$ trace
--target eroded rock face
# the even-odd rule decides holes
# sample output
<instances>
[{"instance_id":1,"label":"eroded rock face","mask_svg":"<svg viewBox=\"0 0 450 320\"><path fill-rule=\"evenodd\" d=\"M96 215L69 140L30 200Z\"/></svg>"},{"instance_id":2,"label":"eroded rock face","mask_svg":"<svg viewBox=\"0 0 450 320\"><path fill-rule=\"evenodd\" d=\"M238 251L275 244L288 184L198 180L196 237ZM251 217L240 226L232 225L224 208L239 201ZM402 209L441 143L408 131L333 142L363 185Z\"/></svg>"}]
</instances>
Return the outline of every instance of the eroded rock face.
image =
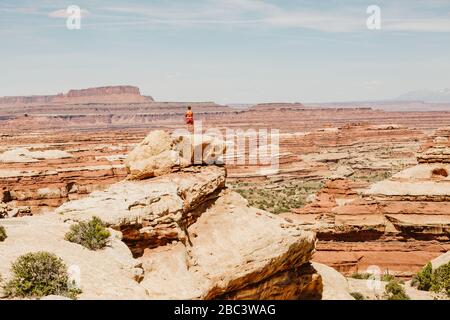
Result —
<instances>
[{"instance_id":1,"label":"eroded rock face","mask_svg":"<svg viewBox=\"0 0 450 320\"><path fill-rule=\"evenodd\" d=\"M123 240L131 249L137 259L142 262L144 278L140 285L146 289L151 299L214 299L218 298L235 299L320 299L322 289L321 278L309 264L315 246L315 235L282 218L248 206L247 201L237 194L224 189L225 171L222 167L207 166L186 168L178 172L146 180L121 182L102 192L97 192L84 199L67 203L57 210L66 223L89 219L96 214L111 228L121 231Z\"/></svg>"},{"instance_id":2,"label":"eroded rock face","mask_svg":"<svg viewBox=\"0 0 450 320\"><path fill-rule=\"evenodd\" d=\"M320 298L321 286L321 279L308 263L314 248L314 234L304 231L276 216L247 206L245 200L235 193L225 192L215 201L208 208L195 223L187 229L188 242L173 244L169 246L146 250L142 258L145 275L142 285L149 290L149 294L159 299L279 299Z\"/></svg>"},{"instance_id":3,"label":"eroded rock face","mask_svg":"<svg viewBox=\"0 0 450 320\"><path fill-rule=\"evenodd\" d=\"M2 137L2 143L0 147L0 200L12 207L29 207L34 214L52 211L65 202L83 197L94 191L103 189L112 184L123 180L127 175L123 161L128 151L132 149L136 138L132 133L122 136L118 136L112 133L93 133L88 136L67 133L43 135L36 139L33 135L14 135L8 138Z\"/></svg>"},{"instance_id":4,"label":"eroded rock face","mask_svg":"<svg viewBox=\"0 0 450 320\"><path fill-rule=\"evenodd\" d=\"M249 206L246 200L225 188L226 172L224 166L194 166L190 165L166 174L149 179L123 181L113 185L103 191L94 192L85 198L68 202L56 210L56 214L3 220L7 225L8 240L0 245L0 254L8 258L0 260L0 272L9 276L8 266L20 255L29 251L45 250L57 254L69 265L77 265L84 276L81 283L82 294L79 298L200 299L320 299L322 295L322 278L309 262L315 249L315 234L304 230L298 225L275 215ZM64 235L72 223L89 220L94 216L99 217L112 231L111 246L104 250L93 252L64 240ZM173 149L172 140L168 139L159 146L151 144L149 157ZM96 286L97 281L102 281L102 285ZM163 132L155 135L164 137Z\"/></svg>"},{"instance_id":5,"label":"eroded rock face","mask_svg":"<svg viewBox=\"0 0 450 320\"><path fill-rule=\"evenodd\" d=\"M185 228L194 222L197 218L193 210L211 197L217 197L216 194L225 186L225 170L219 166L185 168L182 172L169 174L149 180L135 181L124 181L114 185L103 191L93 193L88 197L75 201L68 202L55 211L62 214L66 220L81 221L96 216L100 218L109 226L123 233L124 240L130 247L136 256L142 255L144 249L158 247L176 241L186 241Z\"/></svg>"},{"instance_id":6,"label":"eroded rock face","mask_svg":"<svg viewBox=\"0 0 450 320\"><path fill-rule=\"evenodd\" d=\"M37 216L2 220L8 234L8 239L0 244L0 273L8 279L10 265L19 255L29 252L43 250L57 254L70 266L75 265L81 271L81 299L182 299L320 299L322 290L321 278L308 262L314 251L315 233L303 231L300 227L272 214L247 206L247 202L237 194L223 189L224 169L215 167L204 167L195 172L181 172L143 181L127 181L115 185L103 192L95 193L85 199L67 203L55 214L46 214ZM122 232L114 231L108 249L93 252L64 240L64 235L74 221L90 219L94 215L101 217L109 227ZM134 259L129 248L124 243L128 244L135 254ZM141 258L135 253L145 251Z\"/></svg>"},{"instance_id":7,"label":"eroded rock face","mask_svg":"<svg viewBox=\"0 0 450 320\"><path fill-rule=\"evenodd\" d=\"M435 133L430 137L426 143L424 143L418 155L417 159L419 163L450 163L450 127L446 127L437 129Z\"/></svg>"},{"instance_id":8,"label":"eroded rock face","mask_svg":"<svg viewBox=\"0 0 450 320\"><path fill-rule=\"evenodd\" d=\"M5 218L10 218L15 217L26 216L31 215L31 209L28 207L19 207L11 206L5 203L1 202L0 203L0 219Z\"/></svg>"},{"instance_id":9,"label":"eroded rock face","mask_svg":"<svg viewBox=\"0 0 450 320\"><path fill-rule=\"evenodd\" d=\"M67 94L68 97L96 96L116 94L129 94L140 95L140 92L139 88L131 86L110 86L108 87L101 87L85 89L77 90L70 90Z\"/></svg>"},{"instance_id":10,"label":"eroded rock face","mask_svg":"<svg viewBox=\"0 0 450 320\"><path fill-rule=\"evenodd\" d=\"M297 214L286 214L285 216L317 232L319 242L317 246L318 251L314 259L318 261L334 267L345 273L362 272L371 265L376 265L382 270L402 276L408 277L420 270L423 265L450 249L450 208L449 204L450 182L447 172L450 168L443 157L444 153L435 151L442 150L442 143L446 143L446 137L433 137L433 143L424 146L418 156L419 164L403 170L389 178L372 184L367 188L359 189L356 183L344 183L342 179L328 182L325 188L317 196L316 201L298 210L292 210ZM448 132L439 129L437 133ZM429 158L424 161L424 154Z\"/></svg>"}]
</instances>

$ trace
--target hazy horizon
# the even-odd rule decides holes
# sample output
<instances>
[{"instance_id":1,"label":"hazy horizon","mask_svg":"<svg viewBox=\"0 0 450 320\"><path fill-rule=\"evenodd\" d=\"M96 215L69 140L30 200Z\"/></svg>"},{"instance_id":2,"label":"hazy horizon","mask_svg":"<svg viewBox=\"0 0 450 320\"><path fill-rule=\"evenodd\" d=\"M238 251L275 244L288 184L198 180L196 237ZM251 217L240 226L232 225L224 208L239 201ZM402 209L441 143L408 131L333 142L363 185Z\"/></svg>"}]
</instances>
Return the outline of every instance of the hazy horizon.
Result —
<instances>
[{"instance_id":1,"label":"hazy horizon","mask_svg":"<svg viewBox=\"0 0 450 320\"><path fill-rule=\"evenodd\" d=\"M272 103L288 103L315 104L344 104L367 103L367 104L374 103L381 103L404 102L414 102L437 103L448 103L446 100L445 102L439 101L425 101L420 99L408 100L407 99L403 100L399 98L389 98L391 99L365 100L359 100L325 101L295 101L275 100L271 100L251 102L235 102L231 101L231 102L222 103L223 105L236 106L249 106L257 104ZM86 87L81 87L79 88L72 88L66 92L59 91L57 92L42 94L25 94L19 96L49 96L61 94L67 94L71 90L75 90L90 89ZM163 100L155 99L156 102L191 102L195 103L200 102L211 102L220 103L220 102L212 100L203 99L197 100ZM106 86L90 87L93 88L98 88L112 86L131 86L128 84L113 84ZM141 95L156 98L151 94L140 91ZM0 98L5 97L15 97L17 96L8 95L4 96L0 96Z\"/></svg>"},{"instance_id":2,"label":"hazy horizon","mask_svg":"<svg viewBox=\"0 0 450 320\"><path fill-rule=\"evenodd\" d=\"M0 3L0 62L3 73L0 82L0 96L37 95L55 94L73 89L113 85L133 85L139 87L143 95L150 95L159 101L212 101L225 104L250 104L262 102L298 102L302 103L389 100L414 90L450 87L450 2L443 0L419 1L330 1L326 3L315 1L223 0L174 1L162 0L149 1L85 0L58 1L5 0ZM68 30L66 26L66 7L76 5L82 9L81 30ZM369 14L365 11L370 4L381 8L381 30L369 30L365 24Z\"/></svg>"}]
</instances>

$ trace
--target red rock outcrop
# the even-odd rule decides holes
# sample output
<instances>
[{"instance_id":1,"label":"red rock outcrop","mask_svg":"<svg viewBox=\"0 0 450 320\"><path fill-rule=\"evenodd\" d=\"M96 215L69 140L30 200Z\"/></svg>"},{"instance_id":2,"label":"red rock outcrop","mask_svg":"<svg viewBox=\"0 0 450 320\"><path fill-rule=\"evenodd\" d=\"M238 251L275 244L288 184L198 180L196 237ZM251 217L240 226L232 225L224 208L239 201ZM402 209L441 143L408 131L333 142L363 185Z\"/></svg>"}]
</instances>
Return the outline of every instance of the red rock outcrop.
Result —
<instances>
[{"instance_id":1,"label":"red rock outcrop","mask_svg":"<svg viewBox=\"0 0 450 320\"><path fill-rule=\"evenodd\" d=\"M450 163L450 127L446 127L437 129L433 135L423 144L417 159L419 163Z\"/></svg>"},{"instance_id":2,"label":"red rock outcrop","mask_svg":"<svg viewBox=\"0 0 450 320\"><path fill-rule=\"evenodd\" d=\"M85 196L93 191L102 189L123 179L126 175L126 170L123 164L123 159L128 151L140 136L130 133L118 136L112 132L106 133L77 134L67 133L41 135L39 141L35 141L33 135L16 135L2 138L3 144L0 150L0 200L13 207L29 207L34 214L51 210L70 200ZM28 148L21 148L25 143Z\"/></svg>"},{"instance_id":3,"label":"red rock outcrop","mask_svg":"<svg viewBox=\"0 0 450 320\"><path fill-rule=\"evenodd\" d=\"M95 111L92 106L71 106L58 107L58 112L69 112L65 116L22 116L1 127L0 171L4 173L0 181L0 190L11 193L13 204L20 206L31 206L33 212L46 211L68 200L84 195L122 179L126 173L123 162L126 153L139 141L145 137L149 127L160 128L180 128L186 106L174 103L161 104L156 102L151 104L153 114L144 119L141 115L127 115L129 105L105 106L118 113L114 115L103 115L101 106ZM235 152L227 163L229 179L258 179L263 184L265 177L277 177L281 179L293 179L320 180L335 174L338 162L345 162L349 167L364 171L371 172L391 167L394 160L402 165L414 154L415 140L423 139L424 135L421 131L388 125L371 126L354 124L340 127L322 128L308 132L287 132L278 134L280 149L275 155L279 165L277 169L259 163L249 164L248 148L241 154ZM219 117L215 112L220 106L209 104L193 105L206 113L196 113L196 117L203 120L205 129L217 124L217 117L221 119L220 125L230 124L231 128L247 130L249 123L235 122L235 112L222 112ZM69 153L73 157L52 159L16 160L8 161L2 160L2 155L24 147L37 152L56 150ZM296 113L286 116L290 122L280 122L280 128L289 131L291 123L296 121ZM69 114L76 111L75 107L81 112L98 112L90 116ZM267 112L248 112L262 121ZM352 111L342 111L342 116L351 117L356 114ZM246 164L241 164L237 161L243 157L247 159ZM239 117L247 117L249 113L240 113ZM142 111L138 105L131 105L136 110ZM333 118L337 111L329 111ZM71 186L71 192L66 192L67 186ZM50 127L56 131L45 131ZM168 109L173 114L165 114ZM42 109L34 112L46 112ZM252 126L254 122L248 118Z\"/></svg>"},{"instance_id":4,"label":"red rock outcrop","mask_svg":"<svg viewBox=\"0 0 450 320\"><path fill-rule=\"evenodd\" d=\"M408 277L419 270L424 264L450 249L450 181L447 173L450 168L443 152L445 137L441 136L446 130L440 129L432 138L433 143L426 143L418 155L419 164L401 171L390 178L370 185L367 189L361 190L362 185L354 186L341 180L327 182L326 187L317 196L317 201L293 212L285 216L317 231L319 241L315 260L330 265L345 273L361 271L372 265L376 265L382 270Z\"/></svg>"},{"instance_id":5,"label":"red rock outcrop","mask_svg":"<svg viewBox=\"0 0 450 320\"><path fill-rule=\"evenodd\" d=\"M128 177L142 180L127 179L82 199L71 201L58 208L56 212L29 217L1 219L0 223L6 226L8 237L0 243L0 272L5 279L11 278L11 265L19 255L42 250L57 254L65 263L75 265L79 271L80 276L76 284L82 291L79 298L84 299L309 299L321 299L323 290L322 277L310 263L315 244L315 234L268 212L250 207L244 198L225 188L226 170L222 166L208 165L192 165L179 168L173 163L173 170L167 170L167 161L152 162L154 170L165 174L147 180L145 172ZM90 220L94 216L99 217L110 232L108 247L93 251L66 240L64 236L70 226L77 222ZM158 154L162 158L170 158L171 145L156 141L153 146L163 145L160 151L149 152L147 143L141 143L133 152L132 159L143 159L147 153L152 157ZM150 134L151 139L166 138L162 134ZM5 297L0 288L0 299Z\"/></svg>"},{"instance_id":6,"label":"red rock outcrop","mask_svg":"<svg viewBox=\"0 0 450 320\"><path fill-rule=\"evenodd\" d=\"M109 86L105 87L100 87L92 88L77 90L71 90L65 95L69 98L83 97L90 96L99 96L117 94L125 94L140 95L140 91L139 88L131 86Z\"/></svg>"}]
</instances>

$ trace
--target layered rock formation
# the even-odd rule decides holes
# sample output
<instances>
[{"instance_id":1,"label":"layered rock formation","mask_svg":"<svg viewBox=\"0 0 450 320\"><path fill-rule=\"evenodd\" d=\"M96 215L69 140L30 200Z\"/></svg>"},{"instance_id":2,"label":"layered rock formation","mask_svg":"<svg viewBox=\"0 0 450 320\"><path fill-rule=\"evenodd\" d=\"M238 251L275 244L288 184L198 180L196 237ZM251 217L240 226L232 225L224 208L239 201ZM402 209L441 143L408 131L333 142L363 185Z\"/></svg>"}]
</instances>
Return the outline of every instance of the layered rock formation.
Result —
<instances>
[{"instance_id":1,"label":"layered rock formation","mask_svg":"<svg viewBox=\"0 0 450 320\"><path fill-rule=\"evenodd\" d=\"M0 219L4 218L8 218L24 216L32 215L31 208L29 207L19 207L11 206L7 204L0 201Z\"/></svg>"},{"instance_id":2,"label":"layered rock formation","mask_svg":"<svg viewBox=\"0 0 450 320\"><path fill-rule=\"evenodd\" d=\"M108 87L102 87L77 90L70 90L66 95L55 98L54 102L59 103L77 104L88 103L110 103L114 104L121 103L144 103L153 101L153 99L141 95L139 88L131 86L110 86Z\"/></svg>"},{"instance_id":3,"label":"layered rock formation","mask_svg":"<svg viewBox=\"0 0 450 320\"><path fill-rule=\"evenodd\" d=\"M117 95L123 94L140 95L140 91L138 87L128 86L110 86L108 87L102 87L92 88L77 90L71 90L65 95L69 98L85 97L90 96Z\"/></svg>"},{"instance_id":4,"label":"layered rock formation","mask_svg":"<svg viewBox=\"0 0 450 320\"><path fill-rule=\"evenodd\" d=\"M418 155L417 159L419 163L450 163L450 127L438 128L423 145ZM448 176L448 172L442 171L437 170L434 174L444 176L444 177Z\"/></svg>"},{"instance_id":5,"label":"layered rock formation","mask_svg":"<svg viewBox=\"0 0 450 320\"><path fill-rule=\"evenodd\" d=\"M0 153L0 191L9 193L15 206L30 206L34 212L48 211L71 199L75 199L119 181L126 176L126 166L124 162L126 155L146 134L149 129L129 128L125 130L113 128L98 130L103 127L102 116L95 115L91 125L98 127L95 131L81 131L73 132L69 127L62 131L46 131L18 132L2 131ZM224 158L228 171L228 177L232 180L252 181L252 183L267 184L266 177L286 180L299 179L319 181L331 176L347 176L357 172L361 177L381 175L387 170L399 169L415 160L410 158L419 145L417 141L425 135L417 130L387 126L350 125L339 128L334 127L305 132L281 133L277 135L279 142L279 151L273 154L277 167L259 162L249 163L250 156L248 146L241 152L232 152ZM44 118L40 123L35 117L27 117L29 124L27 128L48 126ZM164 120L155 119L154 127L166 127ZM79 120L71 116L73 125ZM222 116L225 122L229 120L229 116ZM59 122L58 117L52 117L52 121ZM239 163L241 159L247 159L244 164ZM208 127L215 124L207 121ZM233 138L239 135L237 130ZM273 147L269 145L268 152ZM269 144L273 143L269 137Z\"/></svg>"},{"instance_id":6,"label":"layered rock formation","mask_svg":"<svg viewBox=\"0 0 450 320\"><path fill-rule=\"evenodd\" d=\"M224 167L213 166L186 166L157 177L141 180L128 180L115 184L103 191L98 191L83 199L68 202L57 210L58 215L52 213L36 216L0 220L9 235L6 241L0 243L0 273L8 279L10 263L21 254L32 251L44 250L56 253L69 265L76 265L80 272L82 293L80 298L120 299L124 298L155 299L315 299L321 298L323 287L321 277L309 262L314 251L315 235L282 218L264 211L249 207L246 200L224 187L226 175ZM99 216L114 233L107 249L93 252L64 240L64 235L73 222L89 220L93 216ZM155 155L165 154L166 148ZM208 149L208 143L201 148ZM143 150L141 145L136 150Z\"/></svg>"},{"instance_id":7,"label":"layered rock formation","mask_svg":"<svg viewBox=\"0 0 450 320\"><path fill-rule=\"evenodd\" d=\"M114 143L108 143L109 139L113 138L114 134L93 134L89 137L62 134L48 139L42 137L39 142L29 144L30 139L35 139L31 136L3 137L4 144L0 149L0 200L13 207L29 207L34 214L49 211L59 206L66 201L82 197L93 191L102 189L123 179L126 175L126 169L122 162L124 155L130 147L127 137L116 138ZM24 143L28 143L28 147L24 149Z\"/></svg>"},{"instance_id":8,"label":"layered rock formation","mask_svg":"<svg viewBox=\"0 0 450 320\"><path fill-rule=\"evenodd\" d=\"M153 101L152 97L145 97L140 94L139 88L131 86L109 86L105 87L101 87L77 90L71 90L66 94L39 96L27 96L5 97L0 97L0 105L33 104L45 104L62 103L66 104L89 103L144 103Z\"/></svg>"},{"instance_id":9,"label":"layered rock formation","mask_svg":"<svg viewBox=\"0 0 450 320\"><path fill-rule=\"evenodd\" d=\"M261 111L268 111L287 110L301 110L306 108L303 104L299 103L261 103L250 107L250 110Z\"/></svg>"},{"instance_id":10,"label":"layered rock formation","mask_svg":"<svg viewBox=\"0 0 450 320\"><path fill-rule=\"evenodd\" d=\"M97 100L100 90L73 91L67 95L14 98L2 99L6 104L0 104L0 203L0 217L9 218L51 211L65 202L84 198L89 212L96 212L92 198L99 200L96 191L103 191L113 184L117 193L126 192L114 185L127 176L126 154L145 137L149 129L176 129L184 126L183 117L187 105L192 105L197 119L203 121L203 126L224 129L279 129L279 166L277 170L257 164L227 165L228 181L233 180L246 184L248 189L270 189L272 195L284 192L284 186L295 180L301 189L303 183L328 181L321 192L307 201L314 201L288 215L292 223L317 231L319 240L314 258L347 274L358 270L363 272L368 265L377 265L391 273L409 276L431 259L448 250L448 192L447 188L449 129L433 130L450 122L450 112L428 112L432 106L420 104L413 108L419 112L388 112L379 110L383 105L318 105L310 106L278 104L261 105L248 110L237 110L212 103L158 102L153 101L130 103L136 96L136 88L119 93L128 99ZM172 254L177 251L180 257L190 257L191 249L183 243L191 233L176 225L181 221L176 219L161 222L161 232L152 233L154 225L145 217L142 227L110 225L123 232L123 237L137 260L154 255L156 261L172 260ZM160 173L152 170L155 160L144 159L147 177L158 176L144 182L183 176L183 183L194 177L212 177L214 173L174 164L181 159L173 157ZM231 211L220 199L231 198L237 202L242 201L224 192L221 185L199 208L211 204L211 208ZM29 229L14 229L32 244L32 238L45 239L44 233L34 233L29 230L35 226L32 218ZM190 280L191 274L184 271L187 264L180 266L180 274ZM105 96L116 97L119 91L105 89ZM134 188L143 181L125 181L127 187ZM199 220L196 213L188 225L192 229ZM234 161L249 154L245 152L231 156ZM138 198L139 207L147 207L146 200ZM312 191L306 188L303 193L293 192L292 198ZM155 295L170 296L170 290L159 292ZM54 223L42 220L42 229ZM93 265L83 264L83 268L95 270ZM155 200L154 210L164 202ZM61 238L51 236L59 244L64 243ZM131 275L143 269L132 267ZM59 227L66 230L70 219ZM195 182L199 186L207 187L209 183ZM108 260L107 256L99 256L97 261ZM174 192L168 192L171 199L177 199ZM150 261L145 268L156 268ZM199 209L201 218L207 213ZM248 211L238 206L238 212ZM415 155L422 143L416 160ZM205 290L198 289L206 296Z\"/></svg>"},{"instance_id":11,"label":"layered rock formation","mask_svg":"<svg viewBox=\"0 0 450 320\"><path fill-rule=\"evenodd\" d=\"M419 164L401 171L390 178L373 184L366 189L361 185L340 180L330 181L317 197L317 201L299 210L293 210L297 215L287 215L293 220L304 224L317 231L319 240L315 259L332 266L345 273L350 273L358 270L363 271L370 265L378 265L381 270L407 277L418 271L422 265L450 249L450 207L448 202L450 193L447 162L442 143L446 143L446 138L440 135L447 130L438 130L433 138L434 144L426 145L418 156Z\"/></svg>"}]
</instances>

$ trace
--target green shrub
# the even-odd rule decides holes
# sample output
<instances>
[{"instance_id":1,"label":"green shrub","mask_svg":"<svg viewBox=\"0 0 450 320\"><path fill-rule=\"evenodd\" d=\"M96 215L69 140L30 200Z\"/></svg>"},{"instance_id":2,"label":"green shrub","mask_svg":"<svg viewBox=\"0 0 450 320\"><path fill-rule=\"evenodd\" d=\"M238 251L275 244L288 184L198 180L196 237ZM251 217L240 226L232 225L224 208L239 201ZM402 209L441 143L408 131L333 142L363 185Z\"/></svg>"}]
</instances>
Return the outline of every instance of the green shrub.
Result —
<instances>
[{"instance_id":1,"label":"green shrub","mask_svg":"<svg viewBox=\"0 0 450 320\"><path fill-rule=\"evenodd\" d=\"M364 295L358 292L351 292L350 295L356 300L365 300L365 299Z\"/></svg>"},{"instance_id":2,"label":"green shrub","mask_svg":"<svg viewBox=\"0 0 450 320\"><path fill-rule=\"evenodd\" d=\"M387 272L388 273L384 273L381 277L381 281L384 281L389 282L393 280L395 280L395 276L390 274Z\"/></svg>"},{"instance_id":3,"label":"green shrub","mask_svg":"<svg viewBox=\"0 0 450 320\"><path fill-rule=\"evenodd\" d=\"M373 275L369 273L362 273L357 272L353 273L350 277L354 279L363 279L365 280L373 278Z\"/></svg>"},{"instance_id":4,"label":"green shrub","mask_svg":"<svg viewBox=\"0 0 450 320\"><path fill-rule=\"evenodd\" d=\"M38 298L49 295L59 295L74 298L82 291L70 288L67 268L63 261L54 254L46 252L37 252L35 253L30 253L20 256L12 265L11 269L13 277L5 284L4 289L6 296L11 297L31 297Z\"/></svg>"},{"instance_id":5,"label":"green shrub","mask_svg":"<svg viewBox=\"0 0 450 320\"><path fill-rule=\"evenodd\" d=\"M0 242L4 241L7 237L5 228L2 226L0 226Z\"/></svg>"},{"instance_id":6,"label":"green shrub","mask_svg":"<svg viewBox=\"0 0 450 320\"><path fill-rule=\"evenodd\" d=\"M417 283L418 285L418 289L421 290L429 291L431 287L432 283L432 276L433 272L431 263L428 263L423 269L414 276L413 283Z\"/></svg>"},{"instance_id":7,"label":"green shrub","mask_svg":"<svg viewBox=\"0 0 450 320\"><path fill-rule=\"evenodd\" d=\"M386 294L388 300L410 300L410 298L406 293L402 285L396 280L392 280L386 285L385 290L385 296Z\"/></svg>"},{"instance_id":8,"label":"green shrub","mask_svg":"<svg viewBox=\"0 0 450 320\"><path fill-rule=\"evenodd\" d=\"M98 250L104 248L108 244L110 233L104 226L103 222L97 217L93 217L89 222L80 222L76 224L72 225L70 229L65 236L65 239L71 242L79 244L91 250Z\"/></svg>"},{"instance_id":9,"label":"green shrub","mask_svg":"<svg viewBox=\"0 0 450 320\"><path fill-rule=\"evenodd\" d=\"M443 292L449 295L450 295L450 262L446 264L439 267L435 270L434 271L432 275L431 284L430 290L438 293Z\"/></svg>"},{"instance_id":10,"label":"green shrub","mask_svg":"<svg viewBox=\"0 0 450 320\"><path fill-rule=\"evenodd\" d=\"M450 296L450 263L448 263L439 267L433 271L431 263L428 263L420 272L415 275L413 279L412 284L417 286L421 290L437 292L438 293L442 292L446 293Z\"/></svg>"}]
</instances>

